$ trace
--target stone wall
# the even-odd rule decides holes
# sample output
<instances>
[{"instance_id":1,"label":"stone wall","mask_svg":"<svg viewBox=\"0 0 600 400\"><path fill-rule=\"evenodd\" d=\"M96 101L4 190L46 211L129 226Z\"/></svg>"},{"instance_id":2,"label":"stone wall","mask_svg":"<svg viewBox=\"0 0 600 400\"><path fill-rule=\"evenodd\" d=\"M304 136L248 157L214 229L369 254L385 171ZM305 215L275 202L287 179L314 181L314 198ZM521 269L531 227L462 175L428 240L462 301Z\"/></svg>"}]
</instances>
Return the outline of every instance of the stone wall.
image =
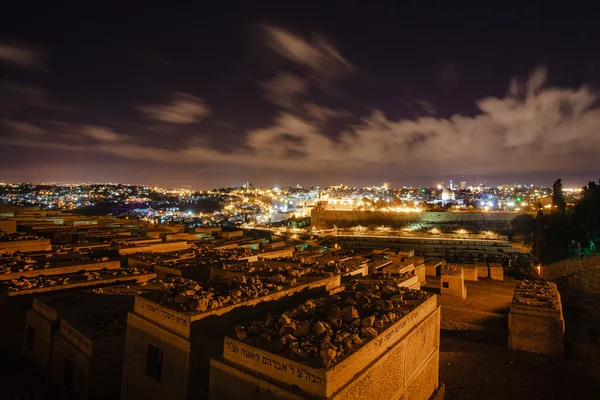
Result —
<instances>
[{"instance_id":1,"label":"stone wall","mask_svg":"<svg viewBox=\"0 0 600 400\"><path fill-rule=\"evenodd\" d=\"M579 258L573 258L559 261L541 266L541 276L546 280L551 281L561 277L569 275L580 269L584 269L600 265L600 254L593 254L595 255L590 255Z\"/></svg>"},{"instance_id":2,"label":"stone wall","mask_svg":"<svg viewBox=\"0 0 600 400\"><path fill-rule=\"evenodd\" d=\"M600 295L600 266L592 266L594 267L583 268L568 276L566 280L561 284L569 288L580 290L590 294Z\"/></svg>"},{"instance_id":3,"label":"stone wall","mask_svg":"<svg viewBox=\"0 0 600 400\"><path fill-rule=\"evenodd\" d=\"M509 242L502 240L464 239L459 240L440 237L412 237L390 236L344 235L338 235L331 237L344 248L357 250L368 249L414 249L414 253L427 259L440 258L455 263L475 263L484 261L506 263L510 260L514 261L524 254L517 249L512 247Z\"/></svg>"},{"instance_id":4,"label":"stone wall","mask_svg":"<svg viewBox=\"0 0 600 400\"><path fill-rule=\"evenodd\" d=\"M314 210L311 215L311 225L319 229L330 229L334 227L351 227L359 225L383 225L397 227L403 227L415 223L419 223L424 227L446 225L474 226L483 229L494 229L499 230L510 229L510 222L520 213L508 212L439 212L405 213L370 211L315 210Z\"/></svg>"}]
</instances>

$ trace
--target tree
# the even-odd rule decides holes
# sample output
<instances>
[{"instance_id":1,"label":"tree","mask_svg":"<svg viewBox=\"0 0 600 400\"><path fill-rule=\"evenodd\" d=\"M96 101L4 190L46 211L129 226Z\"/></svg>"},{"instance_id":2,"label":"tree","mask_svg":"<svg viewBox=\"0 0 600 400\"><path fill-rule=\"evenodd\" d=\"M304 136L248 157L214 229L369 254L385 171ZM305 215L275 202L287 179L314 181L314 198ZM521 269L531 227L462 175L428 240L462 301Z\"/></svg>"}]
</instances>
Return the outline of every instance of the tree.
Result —
<instances>
[{"instance_id":1,"label":"tree","mask_svg":"<svg viewBox=\"0 0 600 400\"><path fill-rule=\"evenodd\" d=\"M533 242L536 225L535 218L528 214L520 214L514 218L511 222L512 228L510 236L512 240L521 241L527 245L531 245Z\"/></svg>"},{"instance_id":2,"label":"tree","mask_svg":"<svg viewBox=\"0 0 600 400\"><path fill-rule=\"evenodd\" d=\"M564 195L562 189L562 184L561 179L557 179L553 185L552 203L554 208L563 213L565 212L566 208L566 203L564 199Z\"/></svg>"},{"instance_id":3,"label":"tree","mask_svg":"<svg viewBox=\"0 0 600 400\"><path fill-rule=\"evenodd\" d=\"M600 187L595 182L591 181L583 188L582 197L574 206L572 218L573 232L573 240L579 244L583 253L594 253L600 244Z\"/></svg>"},{"instance_id":4,"label":"tree","mask_svg":"<svg viewBox=\"0 0 600 400\"><path fill-rule=\"evenodd\" d=\"M542 236L536 238L535 247L537 254L542 256L543 262L552 262L569 258L570 254L570 248L572 244L571 233L571 222L569 217L566 213L566 204L562 190L562 184L561 179L557 179L553 185L552 201L553 207L551 214L541 216L541 212L538 212L538 223L542 222ZM540 235L537 231L535 235Z\"/></svg>"}]
</instances>

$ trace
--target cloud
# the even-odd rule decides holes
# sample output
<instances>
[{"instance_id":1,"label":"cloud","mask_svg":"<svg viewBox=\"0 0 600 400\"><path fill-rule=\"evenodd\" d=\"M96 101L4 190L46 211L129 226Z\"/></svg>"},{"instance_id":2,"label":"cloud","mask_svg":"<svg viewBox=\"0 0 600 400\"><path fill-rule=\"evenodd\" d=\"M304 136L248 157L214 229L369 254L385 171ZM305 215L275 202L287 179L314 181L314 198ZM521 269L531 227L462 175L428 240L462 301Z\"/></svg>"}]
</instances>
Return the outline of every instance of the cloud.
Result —
<instances>
[{"instance_id":1,"label":"cloud","mask_svg":"<svg viewBox=\"0 0 600 400\"><path fill-rule=\"evenodd\" d=\"M275 25L263 25L262 29L264 42L270 50L280 57L288 61L295 72L283 70L269 80L259 83L264 91L264 99L271 103L296 114L310 119L322 122L350 116L348 111L341 109L335 110L306 100L317 91L330 95L341 93L336 85L354 71L355 67L342 56L340 51L321 35L313 34L307 37Z\"/></svg>"},{"instance_id":2,"label":"cloud","mask_svg":"<svg viewBox=\"0 0 600 400\"><path fill-rule=\"evenodd\" d=\"M42 136L47 134L48 132L46 129L42 128L37 125L31 123L20 121L11 120L3 121L5 125L9 127L12 132L18 134L32 136L32 137L37 136Z\"/></svg>"},{"instance_id":3,"label":"cloud","mask_svg":"<svg viewBox=\"0 0 600 400\"><path fill-rule=\"evenodd\" d=\"M98 146L79 146L79 149L106 153L130 159L193 165L205 163L240 166L249 169L272 169L274 174L282 170L315 172L330 171L385 173L391 168L411 172L416 175L437 174L522 174L539 172L586 171L596 169L600 151L600 110L598 106L599 94L584 86L576 89L551 87L546 85L547 73L542 69L536 69L526 82L515 81L505 97L487 97L476 101L479 111L474 115L468 116L456 114L448 118L418 117L414 119L390 120L383 112L376 110L361 118L358 124L348 125L339 131L335 140L323 131L322 122L306 113L303 116L281 111L268 126L248 131L245 138L234 151L219 151L202 141L187 141L177 149L145 146L133 139L127 141L111 140L109 134Z\"/></svg>"},{"instance_id":4,"label":"cloud","mask_svg":"<svg viewBox=\"0 0 600 400\"><path fill-rule=\"evenodd\" d=\"M300 98L306 95L308 87L306 80L290 72L284 72L277 75L270 80L260 83L264 90L264 98L271 103L283 108L292 109L297 108Z\"/></svg>"},{"instance_id":5,"label":"cloud","mask_svg":"<svg viewBox=\"0 0 600 400\"><path fill-rule=\"evenodd\" d=\"M309 70L311 75L319 80L331 81L339 79L346 76L352 72L354 68L329 41L320 35L314 34L310 37L304 37L278 26L270 25L264 25L263 27L265 34L265 43L278 55L294 63L305 67Z\"/></svg>"},{"instance_id":6,"label":"cloud","mask_svg":"<svg viewBox=\"0 0 600 400\"><path fill-rule=\"evenodd\" d=\"M130 138L129 136L121 134L116 133L110 129L105 127L95 126L86 126L81 129L81 133L86 136L97 141L102 142L114 143L115 142L122 142Z\"/></svg>"},{"instance_id":7,"label":"cloud","mask_svg":"<svg viewBox=\"0 0 600 400\"><path fill-rule=\"evenodd\" d=\"M164 105L143 105L138 107L138 111L144 113L148 117L160 121L175 124L191 124L199 121L211 113L210 109L206 104L204 100L189 94L181 92L174 92L171 103Z\"/></svg>"},{"instance_id":8,"label":"cloud","mask_svg":"<svg viewBox=\"0 0 600 400\"><path fill-rule=\"evenodd\" d=\"M437 114L437 111L435 107L432 103L425 100L418 100L417 103L425 113L429 115L433 115Z\"/></svg>"},{"instance_id":9,"label":"cloud","mask_svg":"<svg viewBox=\"0 0 600 400\"><path fill-rule=\"evenodd\" d=\"M335 110L324 106L311 103L307 103L303 105L305 111L309 117L318 121L324 122L335 119L347 118L353 116L350 112L344 109L339 109Z\"/></svg>"},{"instance_id":10,"label":"cloud","mask_svg":"<svg viewBox=\"0 0 600 400\"><path fill-rule=\"evenodd\" d=\"M39 48L30 45L19 43L0 43L0 62L22 68L31 69L43 69L45 62L45 56L43 51Z\"/></svg>"}]
</instances>

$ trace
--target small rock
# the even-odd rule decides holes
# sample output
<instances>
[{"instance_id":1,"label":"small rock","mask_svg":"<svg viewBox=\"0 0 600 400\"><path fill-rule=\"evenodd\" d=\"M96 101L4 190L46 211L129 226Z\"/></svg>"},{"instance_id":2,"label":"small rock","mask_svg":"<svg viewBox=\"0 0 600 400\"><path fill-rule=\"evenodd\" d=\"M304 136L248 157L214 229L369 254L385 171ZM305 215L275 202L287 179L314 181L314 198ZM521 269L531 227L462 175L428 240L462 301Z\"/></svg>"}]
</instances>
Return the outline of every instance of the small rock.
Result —
<instances>
[{"instance_id":1,"label":"small rock","mask_svg":"<svg viewBox=\"0 0 600 400\"><path fill-rule=\"evenodd\" d=\"M287 314L282 314L279 320L279 324L282 325L290 325L292 322L291 318L286 315Z\"/></svg>"},{"instance_id":2,"label":"small rock","mask_svg":"<svg viewBox=\"0 0 600 400\"><path fill-rule=\"evenodd\" d=\"M208 307L209 303L208 299L204 298L200 299L193 299L188 303L189 309L195 311L206 311Z\"/></svg>"},{"instance_id":3,"label":"small rock","mask_svg":"<svg viewBox=\"0 0 600 400\"><path fill-rule=\"evenodd\" d=\"M341 328L342 324L342 321L343 320L334 318L329 322L332 328L337 329Z\"/></svg>"},{"instance_id":4,"label":"small rock","mask_svg":"<svg viewBox=\"0 0 600 400\"><path fill-rule=\"evenodd\" d=\"M327 331L327 329L324 323L320 321L317 321L313 326L313 331L318 337Z\"/></svg>"},{"instance_id":5,"label":"small rock","mask_svg":"<svg viewBox=\"0 0 600 400\"><path fill-rule=\"evenodd\" d=\"M291 324L284 325L280 328L279 333L282 336L286 336L284 335L290 334L294 332L296 328L296 324L293 322L289 323Z\"/></svg>"},{"instance_id":6,"label":"small rock","mask_svg":"<svg viewBox=\"0 0 600 400\"><path fill-rule=\"evenodd\" d=\"M293 354L303 359L307 359L308 357L308 353L303 350L302 348L295 346L291 347L291 349Z\"/></svg>"},{"instance_id":7,"label":"small rock","mask_svg":"<svg viewBox=\"0 0 600 400\"><path fill-rule=\"evenodd\" d=\"M371 316L365 318L361 321L361 325L364 327L372 327L374 322L375 322L375 316L371 315Z\"/></svg>"},{"instance_id":8,"label":"small rock","mask_svg":"<svg viewBox=\"0 0 600 400\"><path fill-rule=\"evenodd\" d=\"M362 329L361 327L361 332L364 336L372 338L378 336L378 334L376 330L374 328L370 327L363 327Z\"/></svg>"},{"instance_id":9,"label":"small rock","mask_svg":"<svg viewBox=\"0 0 600 400\"><path fill-rule=\"evenodd\" d=\"M333 360L334 360L337 355L337 353L336 349L332 346L325 346L320 350L319 354L321 357L323 361L324 366L329 366Z\"/></svg>"},{"instance_id":10,"label":"small rock","mask_svg":"<svg viewBox=\"0 0 600 400\"><path fill-rule=\"evenodd\" d=\"M355 307L351 306L349 306L341 310L341 317L344 322L348 323L358 318L359 318L359 316L358 312Z\"/></svg>"},{"instance_id":11,"label":"small rock","mask_svg":"<svg viewBox=\"0 0 600 400\"><path fill-rule=\"evenodd\" d=\"M302 321L297 324L296 323L296 328L293 333L294 336L298 337L302 337L308 335L310 332L310 322L308 321Z\"/></svg>"},{"instance_id":12,"label":"small rock","mask_svg":"<svg viewBox=\"0 0 600 400\"><path fill-rule=\"evenodd\" d=\"M235 331L238 339L241 340L246 340L248 336L248 335L243 326L236 326Z\"/></svg>"}]
</instances>

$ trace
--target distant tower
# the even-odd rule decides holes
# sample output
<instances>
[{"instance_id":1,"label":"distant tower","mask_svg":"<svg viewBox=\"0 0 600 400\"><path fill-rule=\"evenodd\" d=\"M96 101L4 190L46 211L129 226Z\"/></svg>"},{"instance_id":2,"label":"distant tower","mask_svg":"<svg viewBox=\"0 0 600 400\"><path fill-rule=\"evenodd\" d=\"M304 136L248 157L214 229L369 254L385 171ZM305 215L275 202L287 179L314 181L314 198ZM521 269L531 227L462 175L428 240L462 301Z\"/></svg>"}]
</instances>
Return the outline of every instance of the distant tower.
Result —
<instances>
[{"instance_id":1,"label":"distant tower","mask_svg":"<svg viewBox=\"0 0 600 400\"><path fill-rule=\"evenodd\" d=\"M451 179L450 182L450 190L453 190L453 183Z\"/></svg>"},{"instance_id":2,"label":"distant tower","mask_svg":"<svg viewBox=\"0 0 600 400\"><path fill-rule=\"evenodd\" d=\"M467 182L465 181L461 181L460 184L460 189L467 189Z\"/></svg>"},{"instance_id":3,"label":"distant tower","mask_svg":"<svg viewBox=\"0 0 600 400\"><path fill-rule=\"evenodd\" d=\"M385 191L389 190L391 186L391 182L386 182L388 181L384 182L382 187Z\"/></svg>"}]
</instances>

